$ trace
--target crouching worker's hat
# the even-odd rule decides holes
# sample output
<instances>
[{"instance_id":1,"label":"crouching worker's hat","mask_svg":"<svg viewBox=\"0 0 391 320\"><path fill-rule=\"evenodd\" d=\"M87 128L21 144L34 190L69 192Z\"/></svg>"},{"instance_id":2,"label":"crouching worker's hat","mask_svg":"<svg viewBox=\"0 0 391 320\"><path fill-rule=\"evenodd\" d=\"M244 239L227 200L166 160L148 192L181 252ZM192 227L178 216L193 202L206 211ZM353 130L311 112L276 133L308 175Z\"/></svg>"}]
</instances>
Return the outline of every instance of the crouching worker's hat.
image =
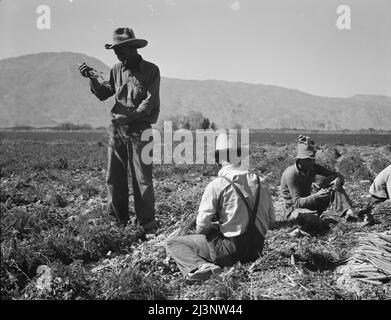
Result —
<instances>
[{"instance_id":1,"label":"crouching worker's hat","mask_svg":"<svg viewBox=\"0 0 391 320\"><path fill-rule=\"evenodd\" d=\"M297 154L296 159L307 159L307 158L311 159L315 159L315 155L317 151L317 148L315 142L307 136L301 135L299 135L299 139L297 149Z\"/></svg>"},{"instance_id":2,"label":"crouching worker's hat","mask_svg":"<svg viewBox=\"0 0 391 320\"><path fill-rule=\"evenodd\" d=\"M114 30L113 37L113 44L106 44L105 47L107 49L114 49L120 47L128 46L136 48L141 48L145 47L148 43L148 41L143 39L138 39L135 35L133 30L129 28L116 28L118 29Z\"/></svg>"},{"instance_id":3,"label":"crouching worker's hat","mask_svg":"<svg viewBox=\"0 0 391 320\"><path fill-rule=\"evenodd\" d=\"M222 133L217 136L216 142L216 147L214 152L214 156L216 160L216 162L221 163L222 159L232 163L238 163L242 159L245 154L248 154L249 148L242 146L238 146L237 140L231 135L227 135L226 133Z\"/></svg>"}]
</instances>

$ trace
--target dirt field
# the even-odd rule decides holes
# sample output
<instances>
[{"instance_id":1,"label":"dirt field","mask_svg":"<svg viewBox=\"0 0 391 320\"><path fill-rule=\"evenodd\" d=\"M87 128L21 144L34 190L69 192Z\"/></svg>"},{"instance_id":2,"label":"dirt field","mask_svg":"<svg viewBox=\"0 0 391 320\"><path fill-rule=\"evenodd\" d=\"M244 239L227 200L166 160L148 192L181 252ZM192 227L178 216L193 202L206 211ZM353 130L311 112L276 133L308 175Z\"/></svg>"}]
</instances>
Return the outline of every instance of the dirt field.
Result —
<instances>
[{"instance_id":1,"label":"dirt field","mask_svg":"<svg viewBox=\"0 0 391 320\"><path fill-rule=\"evenodd\" d=\"M330 212L325 213L332 229L322 236L294 238L288 235L296 226L283 220L282 201L279 191L279 181L282 171L293 162L296 144L287 142L271 143L260 138L251 140L250 167L265 178L269 184L275 203L277 221L268 233L263 256L254 263L225 268L223 273L202 284L187 285L174 263L166 257L165 240L175 234L195 231L189 222L196 214L203 190L216 172L215 166L190 165L155 165L154 172L157 216L162 225L155 238L145 239L138 228L132 225L124 229L119 229L105 211L106 199L105 177L107 158L106 142L102 133L88 138L74 134L68 140L66 134L54 140L50 132L36 137L33 132L13 136L2 134L0 147L1 185L1 299L258 299L391 299L391 282L379 286L364 284L355 289L337 284L338 274L335 269L348 258L357 242L360 233L391 230L391 205L388 201L377 207L373 214L378 224L367 226L347 222ZM345 188L357 209L364 208L368 200L368 189L375 175L391 162L391 141L387 143L343 144L323 144L317 162L332 168L336 168L346 176ZM43 288L40 284L42 279L37 276L37 268L42 265L50 267L50 281ZM133 210L132 196L129 209Z\"/></svg>"}]
</instances>

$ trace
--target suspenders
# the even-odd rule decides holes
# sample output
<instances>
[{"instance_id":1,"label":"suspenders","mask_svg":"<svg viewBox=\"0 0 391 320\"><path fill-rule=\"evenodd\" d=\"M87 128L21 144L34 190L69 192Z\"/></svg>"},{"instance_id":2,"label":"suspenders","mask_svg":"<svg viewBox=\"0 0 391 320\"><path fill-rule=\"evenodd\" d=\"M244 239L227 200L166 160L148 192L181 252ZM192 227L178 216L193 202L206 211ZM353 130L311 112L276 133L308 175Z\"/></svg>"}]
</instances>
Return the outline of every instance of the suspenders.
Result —
<instances>
[{"instance_id":1,"label":"suspenders","mask_svg":"<svg viewBox=\"0 0 391 320\"><path fill-rule=\"evenodd\" d=\"M260 180L258 175L256 175L257 177L257 193L255 203L253 208L252 210L247 200L240 189L239 188L235 183L226 177L224 176L219 176L222 178L226 180L234 189L246 205L249 215L249 223L247 228L246 231L248 230L250 226L255 226L255 222L260 196ZM220 197L221 199L222 194L221 192Z\"/></svg>"}]
</instances>

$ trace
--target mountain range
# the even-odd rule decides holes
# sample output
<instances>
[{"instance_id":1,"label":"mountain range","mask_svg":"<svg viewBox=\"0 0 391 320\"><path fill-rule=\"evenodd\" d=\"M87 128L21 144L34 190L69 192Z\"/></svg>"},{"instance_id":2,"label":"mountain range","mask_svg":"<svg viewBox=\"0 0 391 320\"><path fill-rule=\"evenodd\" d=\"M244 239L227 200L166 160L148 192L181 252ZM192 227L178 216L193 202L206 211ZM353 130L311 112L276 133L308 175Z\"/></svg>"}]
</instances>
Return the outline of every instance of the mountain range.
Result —
<instances>
[{"instance_id":1,"label":"mountain range","mask_svg":"<svg viewBox=\"0 0 391 320\"><path fill-rule=\"evenodd\" d=\"M198 111L219 127L231 127L235 125L256 129L271 128L275 129L290 128L313 130L339 130L343 129L356 130L373 128L373 129L391 130L391 97L370 95L357 95L347 98L324 97L312 95L301 91L270 85L229 82L217 80L185 80L162 77L160 90L161 104L160 119L167 119L172 115L185 114L191 111ZM77 124L89 124L94 127L107 126L110 120L109 111L113 103L113 99L102 102L92 95L88 81L79 74L76 64L84 62L105 74L111 69L101 61L83 54L67 52L55 53L45 52L0 60L0 127L27 126L39 127L46 126L54 126L66 122Z\"/></svg>"}]
</instances>

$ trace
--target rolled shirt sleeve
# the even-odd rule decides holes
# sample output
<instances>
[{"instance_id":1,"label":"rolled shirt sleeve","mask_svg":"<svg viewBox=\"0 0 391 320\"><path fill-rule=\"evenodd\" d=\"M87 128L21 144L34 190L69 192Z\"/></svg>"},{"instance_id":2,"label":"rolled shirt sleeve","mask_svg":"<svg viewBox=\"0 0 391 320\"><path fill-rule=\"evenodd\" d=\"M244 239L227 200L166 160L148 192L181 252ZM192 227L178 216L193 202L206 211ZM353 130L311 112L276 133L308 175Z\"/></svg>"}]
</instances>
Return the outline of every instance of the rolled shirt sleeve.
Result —
<instances>
[{"instance_id":1,"label":"rolled shirt sleeve","mask_svg":"<svg viewBox=\"0 0 391 320\"><path fill-rule=\"evenodd\" d=\"M154 109L159 107L159 103L160 103L159 99L160 77L160 72L158 67L156 65L156 68L149 83L147 87L147 96L140 104L136 110L137 113L143 113L148 115L152 115L151 114Z\"/></svg>"},{"instance_id":2,"label":"rolled shirt sleeve","mask_svg":"<svg viewBox=\"0 0 391 320\"><path fill-rule=\"evenodd\" d=\"M212 221L215 216L217 210L218 198L218 193L214 185L213 181L208 184L204 192L199 206L198 213L196 221L196 225L206 229L210 229L212 225Z\"/></svg>"},{"instance_id":3,"label":"rolled shirt sleeve","mask_svg":"<svg viewBox=\"0 0 391 320\"><path fill-rule=\"evenodd\" d=\"M90 85L92 93L100 100L103 101L107 99L115 94L114 73L113 69L111 69L109 73L105 78L103 82L101 84L97 79L95 83L90 80Z\"/></svg>"}]
</instances>

